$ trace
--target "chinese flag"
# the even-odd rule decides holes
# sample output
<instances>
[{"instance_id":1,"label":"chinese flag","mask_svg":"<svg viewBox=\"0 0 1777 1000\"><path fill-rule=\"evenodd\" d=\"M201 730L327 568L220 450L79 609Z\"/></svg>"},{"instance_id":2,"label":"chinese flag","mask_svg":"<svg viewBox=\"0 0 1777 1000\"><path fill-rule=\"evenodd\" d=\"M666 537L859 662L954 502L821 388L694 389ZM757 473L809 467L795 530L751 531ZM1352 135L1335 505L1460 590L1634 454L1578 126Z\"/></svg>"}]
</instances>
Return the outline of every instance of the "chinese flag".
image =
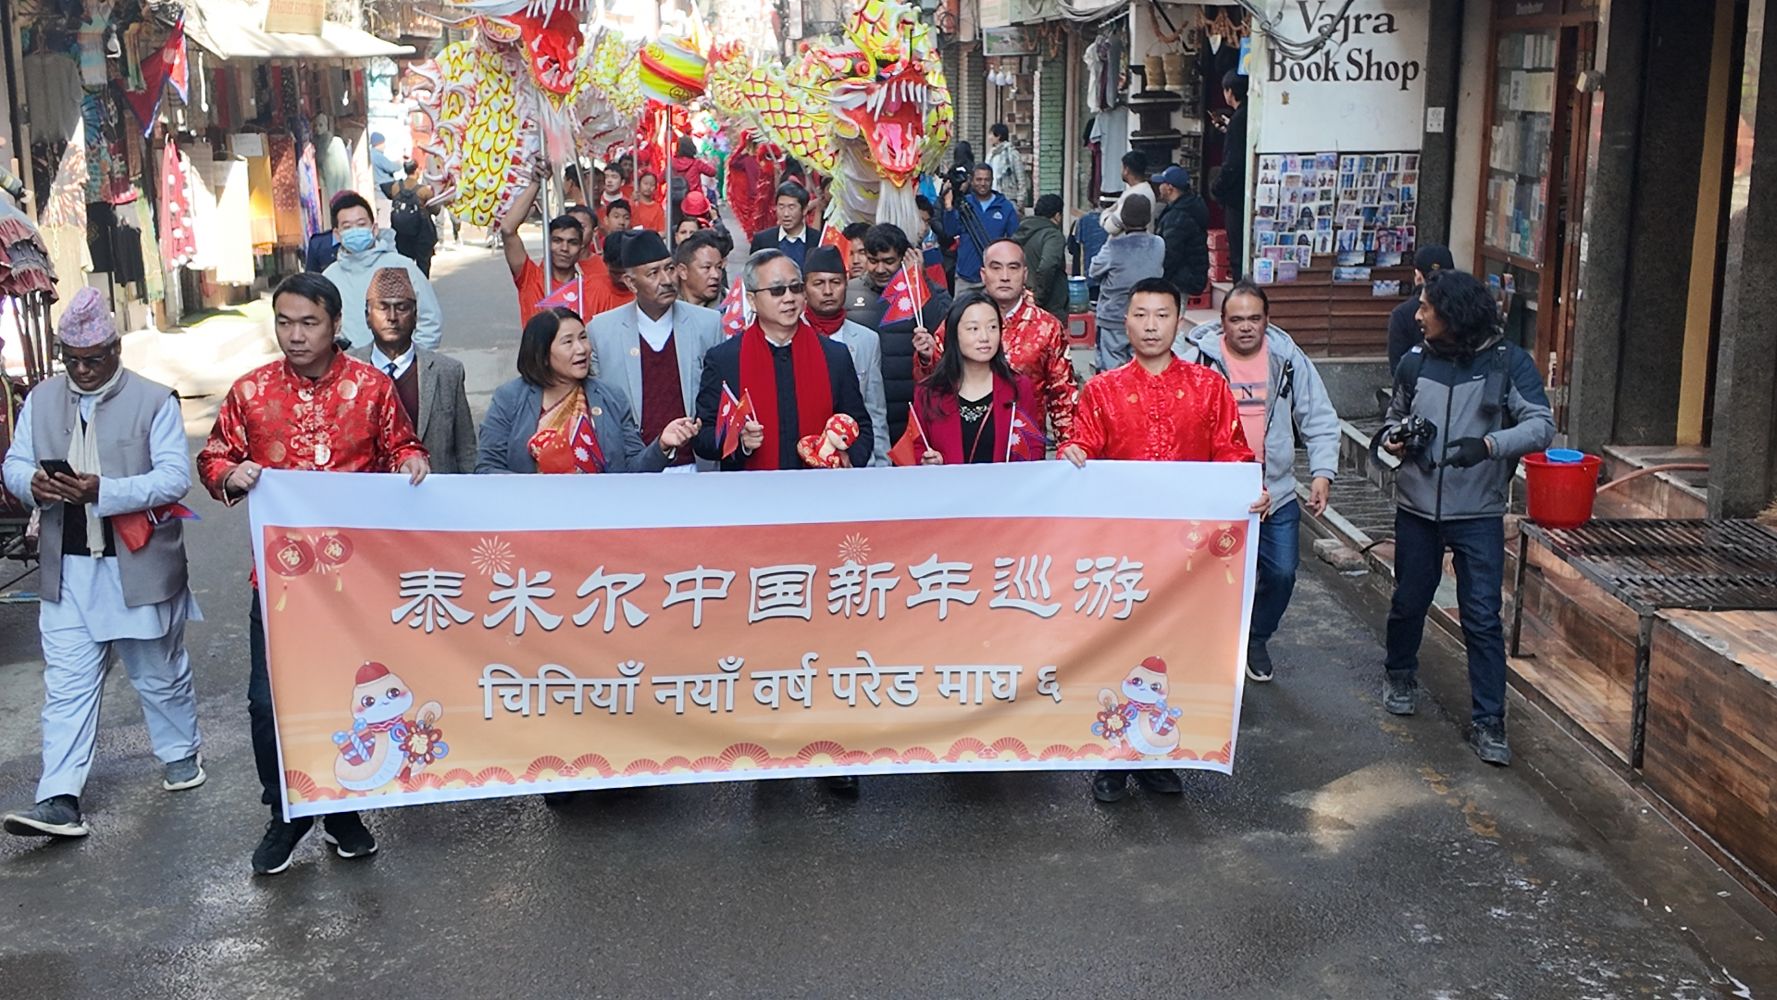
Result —
<instances>
[{"instance_id":1,"label":"chinese flag","mask_svg":"<svg viewBox=\"0 0 1777 1000\"><path fill-rule=\"evenodd\" d=\"M922 279L903 267L882 293L882 300L888 304L880 322L884 325L920 317L929 295Z\"/></svg>"},{"instance_id":2,"label":"chinese flag","mask_svg":"<svg viewBox=\"0 0 1777 1000\"><path fill-rule=\"evenodd\" d=\"M722 315L722 328L725 336L734 336L743 332L750 323L752 318L746 300L742 279L737 277L718 309Z\"/></svg>"},{"instance_id":3,"label":"chinese flag","mask_svg":"<svg viewBox=\"0 0 1777 1000\"><path fill-rule=\"evenodd\" d=\"M889 452L891 463L896 466L912 466L919 465L927 448L927 444L912 405L909 404L909 419L903 434Z\"/></svg>"},{"instance_id":4,"label":"chinese flag","mask_svg":"<svg viewBox=\"0 0 1777 1000\"><path fill-rule=\"evenodd\" d=\"M594 432L591 421L587 415L583 414L576 419L571 436L571 442L574 466L579 472L591 474L604 472L607 466L607 462Z\"/></svg>"},{"instance_id":5,"label":"chinese flag","mask_svg":"<svg viewBox=\"0 0 1777 1000\"><path fill-rule=\"evenodd\" d=\"M737 399L727 384L723 382L723 396L716 420L715 433L722 443L722 458L729 458L739 447L740 435L746 423L755 414L749 392L744 391Z\"/></svg>"},{"instance_id":6,"label":"chinese flag","mask_svg":"<svg viewBox=\"0 0 1777 1000\"><path fill-rule=\"evenodd\" d=\"M181 519L198 520L198 515L184 504L175 502L151 509L110 516L106 520L110 523L116 537L132 552L140 551L148 542L155 527L168 521Z\"/></svg>"},{"instance_id":7,"label":"chinese flag","mask_svg":"<svg viewBox=\"0 0 1777 1000\"><path fill-rule=\"evenodd\" d=\"M841 230L835 226L830 224L824 229L818 245L833 246L840 252L842 261L846 263L849 277L850 268L851 254L851 244L842 234Z\"/></svg>"},{"instance_id":8,"label":"chinese flag","mask_svg":"<svg viewBox=\"0 0 1777 1000\"><path fill-rule=\"evenodd\" d=\"M922 257L925 269L924 276L933 288L941 288L946 286L948 280L944 269L942 249L935 244L922 250Z\"/></svg>"},{"instance_id":9,"label":"chinese flag","mask_svg":"<svg viewBox=\"0 0 1777 1000\"><path fill-rule=\"evenodd\" d=\"M564 307L580 313L583 299L583 276L578 276L571 282L565 282L558 286L553 291L538 302L537 307L538 311L559 307Z\"/></svg>"}]
</instances>

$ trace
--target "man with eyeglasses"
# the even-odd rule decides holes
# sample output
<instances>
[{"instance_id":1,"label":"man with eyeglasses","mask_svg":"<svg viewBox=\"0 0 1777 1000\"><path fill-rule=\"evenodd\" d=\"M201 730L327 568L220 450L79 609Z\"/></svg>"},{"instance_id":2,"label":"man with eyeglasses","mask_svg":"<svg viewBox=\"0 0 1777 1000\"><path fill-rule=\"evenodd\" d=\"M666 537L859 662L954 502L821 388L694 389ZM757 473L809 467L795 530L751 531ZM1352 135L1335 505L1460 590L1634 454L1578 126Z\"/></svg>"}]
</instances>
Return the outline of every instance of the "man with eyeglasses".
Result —
<instances>
[{"instance_id":1,"label":"man with eyeglasses","mask_svg":"<svg viewBox=\"0 0 1777 1000\"><path fill-rule=\"evenodd\" d=\"M205 782L190 665L184 641L185 624L202 618L189 589L181 520L168 508L186 495L190 482L180 405L170 389L122 368L120 335L97 290L81 288L56 330L66 374L51 378L27 395L3 469L6 490L41 511L39 628L45 664L42 721L42 771L33 809L4 815L4 830L15 835L69 838L87 835L79 800L92 765L103 683L110 652L116 651L139 695L153 751L163 765L162 789L191 789Z\"/></svg>"},{"instance_id":2,"label":"man with eyeglasses","mask_svg":"<svg viewBox=\"0 0 1777 1000\"><path fill-rule=\"evenodd\" d=\"M697 416L702 426L693 447L700 458L718 462L722 470L804 469L797 445L803 438L822 435L832 415L847 414L858 428L857 438L843 454L852 467L868 466L875 444L849 349L800 322L807 302L800 268L780 250L764 249L749 256L743 271L743 284L755 313L755 321L742 333L712 347L705 357L697 400ZM750 396L755 414L744 424L737 451L724 459L716 423L726 386L737 397Z\"/></svg>"},{"instance_id":3,"label":"man with eyeglasses","mask_svg":"<svg viewBox=\"0 0 1777 1000\"><path fill-rule=\"evenodd\" d=\"M338 288L323 276L305 272L286 277L273 292L274 331L284 357L237 378L223 400L208 439L195 461L200 479L213 497L231 507L252 492L266 468L337 473L401 473L417 486L431 470L427 452L417 437L386 374L337 350L335 342L343 308ZM251 861L256 875L277 875L288 868L295 848L314 825L311 817L283 820L283 776L280 772L261 596L256 575L250 576L248 712L257 774L271 818ZM354 811L325 816L323 837L342 859L362 858L377 852L377 842Z\"/></svg>"},{"instance_id":4,"label":"man with eyeglasses","mask_svg":"<svg viewBox=\"0 0 1777 1000\"><path fill-rule=\"evenodd\" d=\"M382 370L393 381L401 406L429 454L432 472L446 474L468 474L474 471L477 455L476 429L466 394L466 372L461 363L441 353L417 346L414 339L417 310L416 292L405 270L385 267L372 277L366 309L374 344L352 350L349 354Z\"/></svg>"}]
</instances>

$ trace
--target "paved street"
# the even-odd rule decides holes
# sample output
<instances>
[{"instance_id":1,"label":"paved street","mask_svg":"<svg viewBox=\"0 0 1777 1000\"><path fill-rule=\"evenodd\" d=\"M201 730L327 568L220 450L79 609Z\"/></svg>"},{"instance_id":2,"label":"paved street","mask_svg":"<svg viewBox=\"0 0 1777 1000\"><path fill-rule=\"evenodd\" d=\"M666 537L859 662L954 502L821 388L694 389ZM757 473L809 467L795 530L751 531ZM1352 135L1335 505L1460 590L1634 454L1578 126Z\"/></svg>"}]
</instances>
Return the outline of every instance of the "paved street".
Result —
<instances>
[{"instance_id":1,"label":"paved street","mask_svg":"<svg viewBox=\"0 0 1777 1000\"><path fill-rule=\"evenodd\" d=\"M1412 719L1387 717L1379 706L1379 615L1347 604L1354 588L1318 564L1308 567L1278 641L1279 682L1248 690L1235 776L1188 774L1182 802L1135 796L1113 808L1093 803L1083 774L866 778L860 801L837 801L806 780L594 794L558 811L533 798L402 809L369 816L383 851L370 861L340 862L311 837L284 876L252 879L247 860L263 828L245 718L247 519L193 492L192 584L209 620L189 630L210 781L189 793L162 793L137 702L121 671L114 671L85 805L93 835L77 844L0 839L0 997L1084 997L1768 997L1777 992L1777 942L1772 919L1624 786L1539 715L1514 704L1517 767L1489 770L1461 745L1457 720L1429 703ZM447 317L445 346L468 366L476 411L511 371L516 332L512 287L497 253L476 248L438 254L434 277ZM0 605L0 806L28 805L36 778L40 677L34 604ZM1463 683L1454 647L1438 639L1426 668L1445 705ZM187 401L192 431L204 432L214 400Z\"/></svg>"}]
</instances>

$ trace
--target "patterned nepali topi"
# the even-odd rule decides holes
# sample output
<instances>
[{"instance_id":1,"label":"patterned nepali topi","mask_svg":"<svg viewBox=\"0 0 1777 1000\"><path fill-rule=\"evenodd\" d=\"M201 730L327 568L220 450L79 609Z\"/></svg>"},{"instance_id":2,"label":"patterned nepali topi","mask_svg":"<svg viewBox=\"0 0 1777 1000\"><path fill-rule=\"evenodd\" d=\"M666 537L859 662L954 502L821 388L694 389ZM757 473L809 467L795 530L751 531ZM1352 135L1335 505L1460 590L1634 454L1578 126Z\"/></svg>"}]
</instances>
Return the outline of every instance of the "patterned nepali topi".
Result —
<instances>
[{"instance_id":1,"label":"patterned nepali topi","mask_svg":"<svg viewBox=\"0 0 1777 1000\"><path fill-rule=\"evenodd\" d=\"M375 271L369 288L368 297L371 302L381 301L400 300L412 301L416 299L416 293L409 274L405 268L397 267L385 267Z\"/></svg>"},{"instance_id":2,"label":"patterned nepali topi","mask_svg":"<svg viewBox=\"0 0 1777 1000\"><path fill-rule=\"evenodd\" d=\"M90 286L81 288L72 299L57 328L57 336L61 343L69 347L88 348L107 344L118 338L119 332L99 292Z\"/></svg>"}]
</instances>

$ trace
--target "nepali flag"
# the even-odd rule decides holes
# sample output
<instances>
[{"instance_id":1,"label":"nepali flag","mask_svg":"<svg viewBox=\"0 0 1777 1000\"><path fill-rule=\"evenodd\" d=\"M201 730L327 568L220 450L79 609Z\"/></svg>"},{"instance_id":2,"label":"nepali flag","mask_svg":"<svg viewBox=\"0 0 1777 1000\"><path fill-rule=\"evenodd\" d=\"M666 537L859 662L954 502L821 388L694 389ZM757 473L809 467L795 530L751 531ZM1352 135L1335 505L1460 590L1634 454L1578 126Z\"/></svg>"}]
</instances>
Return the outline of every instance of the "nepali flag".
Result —
<instances>
[{"instance_id":1,"label":"nepali flag","mask_svg":"<svg viewBox=\"0 0 1777 1000\"><path fill-rule=\"evenodd\" d=\"M200 520L199 516L184 504L175 502L143 511L137 511L107 517L115 536L124 543L129 552L137 552L147 545L155 528L164 523L175 520Z\"/></svg>"},{"instance_id":2,"label":"nepali flag","mask_svg":"<svg viewBox=\"0 0 1777 1000\"><path fill-rule=\"evenodd\" d=\"M570 440L574 466L580 473L593 474L605 472L608 464L597 439L591 420L586 414L581 414L574 423Z\"/></svg>"},{"instance_id":3,"label":"nepali flag","mask_svg":"<svg viewBox=\"0 0 1777 1000\"><path fill-rule=\"evenodd\" d=\"M581 306L583 299L583 276L577 275L573 282L565 282L556 287L553 291L538 302L537 311L563 307L573 311L578 315L582 315Z\"/></svg>"},{"instance_id":4,"label":"nepali flag","mask_svg":"<svg viewBox=\"0 0 1777 1000\"><path fill-rule=\"evenodd\" d=\"M929 297L929 293L923 280L903 266L884 290L881 297L887 306L880 322L884 325L911 319L917 322Z\"/></svg>"},{"instance_id":5,"label":"nepali flag","mask_svg":"<svg viewBox=\"0 0 1777 1000\"><path fill-rule=\"evenodd\" d=\"M752 321L753 314L746 297L742 279L737 277L718 309L722 316L722 327L725 336L735 336L745 331Z\"/></svg>"},{"instance_id":6,"label":"nepali flag","mask_svg":"<svg viewBox=\"0 0 1777 1000\"><path fill-rule=\"evenodd\" d=\"M1043 432L1041 423L1031 418L1014 402L1009 427L1007 461L1026 461L1044 459L1049 442Z\"/></svg>"},{"instance_id":7,"label":"nepali flag","mask_svg":"<svg viewBox=\"0 0 1777 1000\"><path fill-rule=\"evenodd\" d=\"M725 459L731 456L739 447L741 433L745 425L754 415L753 404L746 389L738 399L725 381L722 386L723 394L715 424L715 435L722 445L721 457Z\"/></svg>"},{"instance_id":8,"label":"nepali flag","mask_svg":"<svg viewBox=\"0 0 1777 1000\"><path fill-rule=\"evenodd\" d=\"M910 403L908 423L901 437L889 451L889 456L893 465L902 467L920 465L928 446L914 408Z\"/></svg>"},{"instance_id":9,"label":"nepali flag","mask_svg":"<svg viewBox=\"0 0 1777 1000\"><path fill-rule=\"evenodd\" d=\"M818 245L834 247L838 250L847 269L848 276L852 277L850 265L852 257L852 251L851 242L843 236L842 232L836 225L828 224L822 232Z\"/></svg>"},{"instance_id":10,"label":"nepali flag","mask_svg":"<svg viewBox=\"0 0 1777 1000\"><path fill-rule=\"evenodd\" d=\"M143 136L147 137L152 131L166 85L171 84L183 102L188 102L188 60L182 13L160 49L141 61L140 70L145 89L139 91L124 90L124 94L143 127Z\"/></svg>"}]
</instances>

